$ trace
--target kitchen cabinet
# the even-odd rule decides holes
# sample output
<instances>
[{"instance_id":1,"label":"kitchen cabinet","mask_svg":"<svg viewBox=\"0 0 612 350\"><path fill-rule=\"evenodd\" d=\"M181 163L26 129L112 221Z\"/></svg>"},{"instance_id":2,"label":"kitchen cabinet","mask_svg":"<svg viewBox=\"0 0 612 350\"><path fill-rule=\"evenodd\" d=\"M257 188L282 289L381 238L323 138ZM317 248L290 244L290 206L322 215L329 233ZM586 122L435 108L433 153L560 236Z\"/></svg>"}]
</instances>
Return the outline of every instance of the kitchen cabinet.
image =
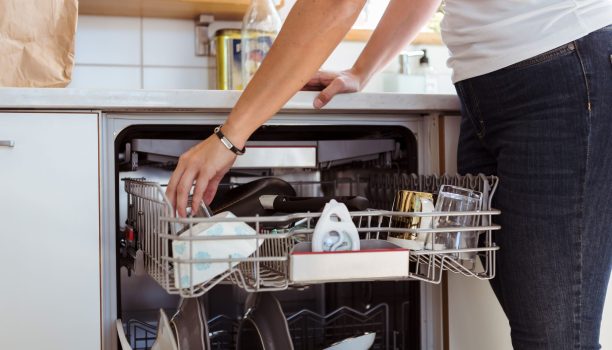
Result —
<instances>
[{"instance_id":1,"label":"kitchen cabinet","mask_svg":"<svg viewBox=\"0 0 612 350\"><path fill-rule=\"evenodd\" d=\"M97 113L25 113L0 112L0 235L2 251L0 258L3 273L0 296L0 349L101 349L100 315L100 251L98 126L99 118Z\"/></svg>"}]
</instances>

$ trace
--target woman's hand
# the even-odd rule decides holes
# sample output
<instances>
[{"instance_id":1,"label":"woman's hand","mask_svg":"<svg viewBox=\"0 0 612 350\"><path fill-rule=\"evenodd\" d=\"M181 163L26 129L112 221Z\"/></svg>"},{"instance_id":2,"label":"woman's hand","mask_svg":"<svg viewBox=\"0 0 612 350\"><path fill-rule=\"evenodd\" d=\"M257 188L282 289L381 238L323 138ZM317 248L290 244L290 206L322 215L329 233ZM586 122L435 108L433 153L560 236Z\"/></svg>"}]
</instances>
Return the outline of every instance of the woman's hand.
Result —
<instances>
[{"instance_id":1,"label":"woman's hand","mask_svg":"<svg viewBox=\"0 0 612 350\"><path fill-rule=\"evenodd\" d=\"M216 135L211 135L210 137L193 147L182 155L172 176L167 187L166 194L173 208L177 208L179 216L185 217L189 194L195 180L195 188L193 193L192 210L192 214L198 211L200 202L203 200L208 204L212 201L217 190L219 183L235 161L236 155L222 144Z\"/></svg>"},{"instance_id":2,"label":"woman's hand","mask_svg":"<svg viewBox=\"0 0 612 350\"><path fill-rule=\"evenodd\" d=\"M363 88L363 83L361 78L352 70L343 70L345 71L336 72L320 71L316 73L304 87L303 90L318 91L322 92L314 99L313 106L318 109L319 109L326 105L336 94L358 92Z\"/></svg>"}]
</instances>

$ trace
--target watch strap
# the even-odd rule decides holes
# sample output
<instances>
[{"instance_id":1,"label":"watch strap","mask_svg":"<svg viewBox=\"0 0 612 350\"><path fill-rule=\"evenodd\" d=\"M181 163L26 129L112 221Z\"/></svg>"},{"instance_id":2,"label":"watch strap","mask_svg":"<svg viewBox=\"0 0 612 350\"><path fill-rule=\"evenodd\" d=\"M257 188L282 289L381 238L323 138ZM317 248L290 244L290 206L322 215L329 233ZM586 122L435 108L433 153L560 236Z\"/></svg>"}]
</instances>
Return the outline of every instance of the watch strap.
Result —
<instances>
[{"instance_id":1,"label":"watch strap","mask_svg":"<svg viewBox=\"0 0 612 350\"><path fill-rule=\"evenodd\" d=\"M219 138L221 142L227 149L231 151L237 155L242 155L246 152L246 147L245 147L241 149L238 148L225 136L221 130L222 124L214 129L214 134Z\"/></svg>"}]
</instances>

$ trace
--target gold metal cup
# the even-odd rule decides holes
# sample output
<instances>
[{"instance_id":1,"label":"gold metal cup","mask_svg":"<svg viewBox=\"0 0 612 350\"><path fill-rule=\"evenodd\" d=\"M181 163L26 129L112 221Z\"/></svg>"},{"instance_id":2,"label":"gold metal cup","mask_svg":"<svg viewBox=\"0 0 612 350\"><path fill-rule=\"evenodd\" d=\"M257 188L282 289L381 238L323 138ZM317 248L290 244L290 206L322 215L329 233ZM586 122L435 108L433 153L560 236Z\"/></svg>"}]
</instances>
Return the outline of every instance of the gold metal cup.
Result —
<instances>
[{"instance_id":1,"label":"gold metal cup","mask_svg":"<svg viewBox=\"0 0 612 350\"><path fill-rule=\"evenodd\" d=\"M401 190L396 193L393 204L392 211L401 212L423 212L424 201L429 201L430 204L433 203L433 194L429 193L404 190ZM392 227L399 228L417 229L422 227L425 221L431 222L431 218L417 217L394 217L392 220ZM405 232L403 233L393 233L389 235L396 238L413 240L417 238L417 233ZM430 205L431 208L434 205Z\"/></svg>"}]
</instances>

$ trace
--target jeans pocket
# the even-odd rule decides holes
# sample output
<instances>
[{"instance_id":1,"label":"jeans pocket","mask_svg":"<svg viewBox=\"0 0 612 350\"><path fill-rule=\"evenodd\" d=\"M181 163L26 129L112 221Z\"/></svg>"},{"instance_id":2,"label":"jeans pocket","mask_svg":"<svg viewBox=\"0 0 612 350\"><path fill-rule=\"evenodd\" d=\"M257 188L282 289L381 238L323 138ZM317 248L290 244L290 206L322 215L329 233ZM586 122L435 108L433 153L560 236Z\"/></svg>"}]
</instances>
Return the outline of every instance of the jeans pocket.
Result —
<instances>
[{"instance_id":1,"label":"jeans pocket","mask_svg":"<svg viewBox=\"0 0 612 350\"><path fill-rule=\"evenodd\" d=\"M503 69L504 71L511 70L521 69L533 66L539 64L547 62L574 52L576 50L576 46L574 42L569 43L561 46L530 58L519 62L509 66Z\"/></svg>"},{"instance_id":2,"label":"jeans pocket","mask_svg":"<svg viewBox=\"0 0 612 350\"><path fill-rule=\"evenodd\" d=\"M476 132L477 136L481 139L483 138L485 133L484 122L479 108L478 99L471 89L470 79L469 79L455 83L455 86L462 105L461 110L462 117L470 120Z\"/></svg>"}]
</instances>

